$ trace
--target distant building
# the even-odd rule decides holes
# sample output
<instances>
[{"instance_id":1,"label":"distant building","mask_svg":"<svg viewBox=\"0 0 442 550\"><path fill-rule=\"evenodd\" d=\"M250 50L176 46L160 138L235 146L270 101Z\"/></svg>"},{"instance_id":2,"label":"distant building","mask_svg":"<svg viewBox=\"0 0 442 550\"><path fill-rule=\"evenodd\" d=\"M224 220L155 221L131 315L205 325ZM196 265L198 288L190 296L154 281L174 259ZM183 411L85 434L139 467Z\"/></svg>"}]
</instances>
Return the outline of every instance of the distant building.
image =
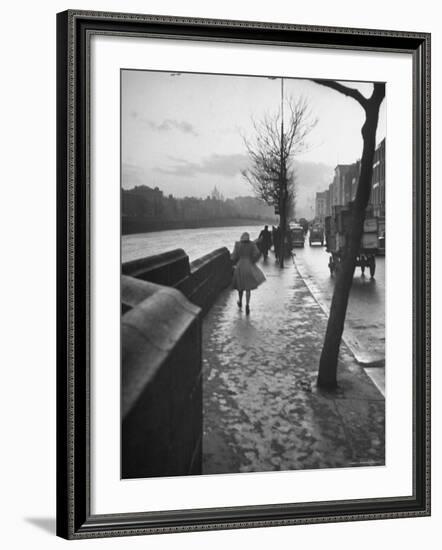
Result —
<instances>
[{"instance_id":1,"label":"distant building","mask_svg":"<svg viewBox=\"0 0 442 550\"><path fill-rule=\"evenodd\" d=\"M376 148L374 158L373 169L372 190L370 199L370 203L373 207L373 212L374 216L385 217L385 137Z\"/></svg>"},{"instance_id":2,"label":"distant building","mask_svg":"<svg viewBox=\"0 0 442 550\"><path fill-rule=\"evenodd\" d=\"M341 164L336 166L335 171L335 176L333 181L334 191L334 205L340 205L338 206L347 205L352 199L352 181L355 174L355 163L351 164Z\"/></svg>"},{"instance_id":3,"label":"distant building","mask_svg":"<svg viewBox=\"0 0 442 550\"><path fill-rule=\"evenodd\" d=\"M211 196L212 199L220 201L224 201L224 197L218 190L216 185L212 191Z\"/></svg>"},{"instance_id":4,"label":"distant building","mask_svg":"<svg viewBox=\"0 0 442 550\"><path fill-rule=\"evenodd\" d=\"M315 210L315 219L323 223L325 218L327 215L327 211L328 195L329 193L327 189L326 191L316 193Z\"/></svg>"},{"instance_id":5,"label":"distant building","mask_svg":"<svg viewBox=\"0 0 442 550\"><path fill-rule=\"evenodd\" d=\"M329 216L332 214L333 196L333 182L329 184L327 195L327 216Z\"/></svg>"},{"instance_id":6,"label":"distant building","mask_svg":"<svg viewBox=\"0 0 442 550\"><path fill-rule=\"evenodd\" d=\"M152 188L145 185L141 185L128 190L121 189L121 200L122 218L127 219L134 219L152 222L159 224L167 222L186 221L199 222L197 221L230 218L243 218L270 221L275 219L273 208L255 197L248 196L231 199L225 199L215 186L210 196L205 198L191 197L176 198L172 195L165 196L158 187Z\"/></svg>"},{"instance_id":7,"label":"distant building","mask_svg":"<svg viewBox=\"0 0 442 550\"><path fill-rule=\"evenodd\" d=\"M137 186L130 190L122 190L122 215L129 217L139 217L156 218L162 215L163 209L163 193L157 186L153 189L144 185Z\"/></svg>"},{"instance_id":8,"label":"distant building","mask_svg":"<svg viewBox=\"0 0 442 550\"><path fill-rule=\"evenodd\" d=\"M325 211L325 216L333 215L334 206L346 206L355 199L360 173L360 159L352 164L340 164L335 167L335 173L333 181L325 191L316 193L316 217L320 219L323 211ZM373 163L372 190L369 202L369 208L371 208L374 216L381 217L385 217L385 137L377 147L375 151Z\"/></svg>"}]
</instances>

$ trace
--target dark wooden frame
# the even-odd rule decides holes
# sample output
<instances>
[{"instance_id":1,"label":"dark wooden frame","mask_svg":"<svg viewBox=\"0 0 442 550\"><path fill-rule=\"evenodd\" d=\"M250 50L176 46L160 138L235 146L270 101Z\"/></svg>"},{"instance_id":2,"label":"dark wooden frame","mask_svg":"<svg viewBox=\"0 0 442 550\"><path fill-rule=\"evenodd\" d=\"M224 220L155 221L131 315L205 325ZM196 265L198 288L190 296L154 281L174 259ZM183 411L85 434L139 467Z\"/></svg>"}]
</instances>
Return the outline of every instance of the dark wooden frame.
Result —
<instances>
[{"instance_id":1,"label":"dark wooden frame","mask_svg":"<svg viewBox=\"0 0 442 550\"><path fill-rule=\"evenodd\" d=\"M423 33L323 27L254 22L196 19L160 16L93 12L70 10L57 15L57 318L57 535L70 539L188 531L423 516L430 514L430 34ZM89 284L89 131L88 127L89 105L88 89L89 41L92 34L146 35L167 38L315 47L406 53L413 54L413 232L414 240L413 263L414 356L413 451L413 496L355 500L149 512L90 515L89 448L89 309L90 305Z\"/></svg>"}]
</instances>

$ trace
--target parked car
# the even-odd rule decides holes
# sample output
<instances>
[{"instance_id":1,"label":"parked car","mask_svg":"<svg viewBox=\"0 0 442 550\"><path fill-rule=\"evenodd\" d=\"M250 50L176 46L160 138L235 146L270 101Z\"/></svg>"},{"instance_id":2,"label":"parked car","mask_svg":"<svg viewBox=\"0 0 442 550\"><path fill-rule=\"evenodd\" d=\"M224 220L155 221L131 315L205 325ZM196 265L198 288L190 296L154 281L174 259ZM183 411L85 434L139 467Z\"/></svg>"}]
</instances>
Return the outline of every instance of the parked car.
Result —
<instances>
[{"instance_id":1,"label":"parked car","mask_svg":"<svg viewBox=\"0 0 442 550\"><path fill-rule=\"evenodd\" d=\"M294 247L304 247L304 244L305 236L303 228L300 224L294 223L290 223L289 226L292 245Z\"/></svg>"},{"instance_id":2,"label":"parked car","mask_svg":"<svg viewBox=\"0 0 442 550\"><path fill-rule=\"evenodd\" d=\"M325 245L324 244L324 232L322 226L317 225L312 227L310 230L309 237L309 244L311 247L313 243L320 243L321 246Z\"/></svg>"}]
</instances>

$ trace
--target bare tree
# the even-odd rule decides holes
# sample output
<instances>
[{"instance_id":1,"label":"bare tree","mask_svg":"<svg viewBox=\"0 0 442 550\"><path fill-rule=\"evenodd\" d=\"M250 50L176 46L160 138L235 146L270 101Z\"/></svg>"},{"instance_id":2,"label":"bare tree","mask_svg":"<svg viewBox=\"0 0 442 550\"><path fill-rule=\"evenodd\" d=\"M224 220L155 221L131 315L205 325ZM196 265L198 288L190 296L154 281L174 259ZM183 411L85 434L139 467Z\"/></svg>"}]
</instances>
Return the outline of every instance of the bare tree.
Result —
<instances>
[{"instance_id":1,"label":"bare tree","mask_svg":"<svg viewBox=\"0 0 442 550\"><path fill-rule=\"evenodd\" d=\"M317 122L311 116L307 101L303 98L296 100L291 99L287 102L289 115L284 121L283 109L276 115L272 116L266 115L259 122L253 121L255 138L251 141L243 137L250 161L250 168L242 171L242 175L250 185L256 196L275 208L280 217L280 244L279 263L282 268L284 264L284 250L287 227L287 221L290 215L290 207L294 205L295 197L295 174L293 166L293 161L298 154L306 151L308 147L306 138Z\"/></svg>"},{"instance_id":2,"label":"bare tree","mask_svg":"<svg viewBox=\"0 0 442 550\"><path fill-rule=\"evenodd\" d=\"M335 285L324 343L320 359L318 378L318 386L331 389L337 387L337 368L339 351L344 325L349 295L351 289L356 262L362 236L366 209L370 198L372 181L373 163L376 141L376 133L378 122L380 106L385 96L385 83L375 83L371 97L367 98L357 90L346 86L334 81L315 80L313 81L355 99L364 109L366 118L361 130L363 141L363 148L357 192L352 207L349 241L344 253Z\"/></svg>"}]
</instances>

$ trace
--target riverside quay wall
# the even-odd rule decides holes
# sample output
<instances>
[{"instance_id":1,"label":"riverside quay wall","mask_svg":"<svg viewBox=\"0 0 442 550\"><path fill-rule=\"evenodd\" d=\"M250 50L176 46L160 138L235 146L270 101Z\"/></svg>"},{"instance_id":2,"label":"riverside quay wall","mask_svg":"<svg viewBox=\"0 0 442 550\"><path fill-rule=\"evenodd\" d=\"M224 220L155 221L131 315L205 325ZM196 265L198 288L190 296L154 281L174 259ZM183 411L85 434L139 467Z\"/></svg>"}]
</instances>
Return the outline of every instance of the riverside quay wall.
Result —
<instances>
[{"instance_id":1,"label":"riverside quay wall","mask_svg":"<svg viewBox=\"0 0 442 550\"><path fill-rule=\"evenodd\" d=\"M221 248L191 263L182 249L125 263L122 267L121 293L122 313L121 333L122 341L122 439L122 479L134 478L200 474L202 465L202 362L201 339L202 319L222 290L231 283L232 267L228 248Z\"/></svg>"}]
</instances>

